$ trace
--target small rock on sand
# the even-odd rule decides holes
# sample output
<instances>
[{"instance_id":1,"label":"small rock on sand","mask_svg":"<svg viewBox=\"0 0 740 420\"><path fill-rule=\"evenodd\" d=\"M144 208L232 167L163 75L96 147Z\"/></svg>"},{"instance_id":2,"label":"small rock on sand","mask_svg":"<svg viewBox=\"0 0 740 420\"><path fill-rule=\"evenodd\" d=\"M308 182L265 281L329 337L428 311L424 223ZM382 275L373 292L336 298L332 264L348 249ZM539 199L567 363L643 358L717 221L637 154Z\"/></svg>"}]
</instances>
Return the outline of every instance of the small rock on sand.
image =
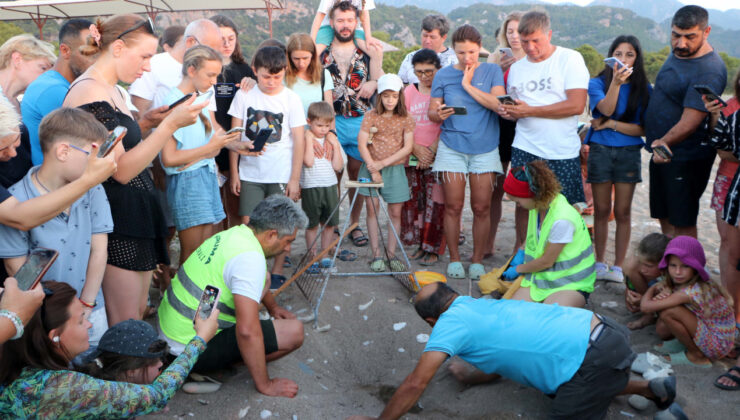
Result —
<instances>
[{"instance_id":1,"label":"small rock on sand","mask_svg":"<svg viewBox=\"0 0 740 420\"><path fill-rule=\"evenodd\" d=\"M265 410L267 409L260 411L260 418L262 419L266 419L272 416L272 412L269 410Z\"/></svg>"},{"instance_id":2,"label":"small rock on sand","mask_svg":"<svg viewBox=\"0 0 740 420\"><path fill-rule=\"evenodd\" d=\"M398 323L394 323L393 325L393 329L396 331L398 331L402 329L406 326L406 322L400 322Z\"/></svg>"},{"instance_id":3,"label":"small rock on sand","mask_svg":"<svg viewBox=\"0 0 740 420\"><path fill-rule=\"evenodd\" d=\"M427 343L429 339L429 335L428 334L420 333L422 334L418 334L416 337L417 342L422 343Z\"/></svg>"}]
</instances>

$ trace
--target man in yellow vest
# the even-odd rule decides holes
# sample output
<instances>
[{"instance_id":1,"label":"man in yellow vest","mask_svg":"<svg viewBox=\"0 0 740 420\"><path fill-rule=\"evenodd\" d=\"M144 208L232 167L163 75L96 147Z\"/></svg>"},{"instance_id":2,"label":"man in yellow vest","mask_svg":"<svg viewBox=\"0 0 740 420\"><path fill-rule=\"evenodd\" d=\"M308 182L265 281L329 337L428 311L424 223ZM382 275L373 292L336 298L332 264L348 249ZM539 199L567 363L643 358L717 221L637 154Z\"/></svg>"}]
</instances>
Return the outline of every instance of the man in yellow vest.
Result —
<instances>
[{"instance_id":1,"label":"man in yellow vest","mask_svg":"<svg viewBox=\"0 0 740 420\"><path fill-rule=\"evenodd\" d=\"M168 343L173 354L178 355L194 334L192 324L203 290L209 285L220 288L219 309L219 333L212 339L194 367L195 372L205 372L225 368L241 361L245 363L259 392L271 396L295 397L298 385L290 379L269 377L266 363L291 353L302 345L304 336L303 325L292 313L277 305L268 287L266 260L288 250L298 231L305 228L308 220L300 207L286 196L272 195L257 205L252 214L248 225L240 225L219 233L205 241L181 266L164 296L158 311L161 335ZM263 303L274 320L259 320L259 303Z\"/></svg>"}]
</instances>

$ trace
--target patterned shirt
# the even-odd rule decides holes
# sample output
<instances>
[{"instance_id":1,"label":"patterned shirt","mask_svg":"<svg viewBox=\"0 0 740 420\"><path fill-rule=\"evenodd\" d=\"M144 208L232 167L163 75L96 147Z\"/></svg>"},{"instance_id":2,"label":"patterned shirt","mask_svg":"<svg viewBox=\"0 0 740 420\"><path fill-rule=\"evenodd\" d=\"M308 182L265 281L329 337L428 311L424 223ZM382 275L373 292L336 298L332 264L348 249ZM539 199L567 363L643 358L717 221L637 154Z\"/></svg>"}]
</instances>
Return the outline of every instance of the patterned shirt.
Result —
<instances>
[{"instance_id":1,"label":"patterned shirt","mask_svg":"<svg viewBox=\"0 0 740 420\"><path fill-rule=\"evenodd\" d=\"M19 378L7 386L0 386L0 413L3 413L3 418L48 419L72 418L77 419L114 419L129 418L154 412L164 409L170 399L181 386L201 353L206 349L206 343L197 335L188 345L183 353L150 385L141 385L131 383L101 380L78 372L62 370L58 371L28 368L24 369Z\"/></svg>"},{"instance_id":2,"label":"patterned shirt","mask_svg":"<svg viewBox=\"0 0 740 420\"><path fill-rule=\"evenodd\" d=\"M338 64L336 63L329 45L319 57L324 68L328 70L334 83L333 100L334 109L337 115L341 115L345 117L356 117L363 116L371 107L370 100L361 98L356 94L363 82L369 80L370 76L370 57L364 54L361 50L357 49L350 62L347 78L343 80Z\"/></svg>"},{"instance_id":3,"label":"patterned shirt","mask_svg":"<svg viewBox=\"0 0 740 420\"><path fill-rule=\"evenodd\" d=\"M362 122L361 130L370 133L373 126L377 129L372 138L372 144L368 145L368 149L374 161L379 161L391 156L403 148L404 144L404 137L406 133L413 133L416 124L412 116L408 115L405 117L394 115L389 117L377 115L376 110L371 110L365 116ZM398 165L404 163L409 156L405 156L388 166Z\"/></svg>"},{"instance_id":4,"label":"patterned shirt","mask_svg":"<svg viewBox=\"0 0 740 420\"><path fill-rule=\"evenodd\" d=\"M697 329L693 339L701 351L709 358L715 360L725 356L732 350L735 331L735 321L732 307L721 293L714 287L703 287L698 281L684 290L691 300L691 303L686 305L697 318Z\"/></svg>"}]
</instances>

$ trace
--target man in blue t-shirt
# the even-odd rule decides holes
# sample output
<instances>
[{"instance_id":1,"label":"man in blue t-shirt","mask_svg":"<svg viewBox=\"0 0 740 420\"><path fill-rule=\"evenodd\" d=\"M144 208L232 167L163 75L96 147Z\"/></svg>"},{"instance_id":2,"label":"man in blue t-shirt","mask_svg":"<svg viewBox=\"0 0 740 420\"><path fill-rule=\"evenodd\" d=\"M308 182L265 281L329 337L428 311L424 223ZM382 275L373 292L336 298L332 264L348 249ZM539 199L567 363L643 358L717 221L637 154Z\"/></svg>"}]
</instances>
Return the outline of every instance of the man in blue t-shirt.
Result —
<instances>
[{"instance_id":1,"label":"man in blue t-shirt","mask_svg":"<svg viewBox=\"0 0 740 420\"><path fill-rule=\"evenodd\" d=\"M53 68L40 76L27 87L21 106L22 119L28 130L30 139L31 151L31 159L34 166L43 163L43 154L40 147L38 132L38 128L43 117L56 109L61 107L70 85L79 76L94 62L96 57L82 55L78 49L86 43L92 21L77 18L68 20L62 25L59 35L59 56Z\"/></svg>"},{"instance_id":2,"label":"man in blue t-shirt","mask_svg":"<svg viewBox=\"0 0 740 420\"><path fill-rule=\"evenodd\" d=\"M613 320L582 309L520 301L475 299L459 295L444 283L434 283L424 287L413 300L417 312L433 329L423 354L414 370L397 390L381 415L381 419L397 419L416 402L440 366L450 357L457 356L479 369L470 373L458 363L450 364L450 370L457 379L467 384L478 384L505 377L540 390L553 398L549 418L569 419L604 418L613 397L619 394L639 394L654 401L662 409L669 407L674 414L682 409L673 403L675 396L675 377L661 378L650 381L629 381L630 367L635 356L629 346L628 331Z\"/></svg>"},{"instance_id":3,"label":"man in blue t-shirt","mask_svg":"<svg viewBox=\"0 0 740 420\"><path fill-rule=\"evenodd\" d=\"M701 139L706 134L701 127L707 114L700 95L693 87L697 85L706 85L719 95L723 92L727 81L727 72L722 59L707 41L711 28L708 24L708 12L699 6L685 6L677 11L672 19L671 39L672 53L660 69L645 115L645 133L647 142L653 150L664 145L674 155L667 160L654 153L650 166L650 205L651 217L659 219L663 233L670 236L687 235L697 237L696 223L699 209L699 200L707 185L715 157L714 149L701 145Z\"/></svg>"}]
</instances>

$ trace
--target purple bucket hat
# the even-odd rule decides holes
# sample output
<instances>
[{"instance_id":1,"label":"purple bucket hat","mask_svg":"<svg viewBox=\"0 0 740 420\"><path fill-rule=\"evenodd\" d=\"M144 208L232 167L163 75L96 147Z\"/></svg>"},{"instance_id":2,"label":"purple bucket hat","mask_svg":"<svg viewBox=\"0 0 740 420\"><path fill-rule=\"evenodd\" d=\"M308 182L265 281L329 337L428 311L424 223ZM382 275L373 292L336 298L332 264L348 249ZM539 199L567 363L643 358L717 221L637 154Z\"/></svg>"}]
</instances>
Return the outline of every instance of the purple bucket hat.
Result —
<instances>
[{"instance_id":1,"label":"purple bucket hat","mask_svg":"<svg viewBox=\"0 0 740 420\"><path fill-rule=\"evenodd\" d=\"M659 269L666 269L669 255L674 255L680 259L682 263L694 269L704 281L710 281L709 275L705 269L706 259L704 251L702 246L698 240L689 236L678 236L670 241L667 246L663 257L659 265Z\"/></svg>"}]
</instances>

